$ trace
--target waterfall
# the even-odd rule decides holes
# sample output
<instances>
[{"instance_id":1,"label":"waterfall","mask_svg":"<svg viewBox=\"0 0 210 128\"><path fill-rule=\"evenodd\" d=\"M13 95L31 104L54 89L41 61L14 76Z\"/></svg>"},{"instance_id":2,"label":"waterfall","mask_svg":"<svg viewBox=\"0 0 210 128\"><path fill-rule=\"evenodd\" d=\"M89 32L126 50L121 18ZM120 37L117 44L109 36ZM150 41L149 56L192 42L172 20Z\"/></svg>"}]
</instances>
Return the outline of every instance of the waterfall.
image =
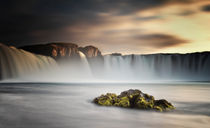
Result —
<instances>
[{"instance_id":1,"label":"waterfall","mask_svg":"<svg viewBox=\"0 0 210 128\"><path fill-rule=\"evenodd\" d=\"M64 59L61 63L57 64L57 63L53 58L35 54L13 47L9 47L2 44L0 44L0 80L4 79L22 77L27 76L31 74L36 74L35 76L29 78L45 81L70 82L75 82L88 81L86 82L103 80L110 81L108 80L115 81L130 81L128 82L136 81L140 82L146 80L146 81L159 80L172 80L195 81L210 81L210 52L183 54L162 54L140 55L106 55L100 58L86 58L86 55L79 50L79 57L72 59Z\"/></svg>"},{"instance_id":2,"label":"waterfall","mask_svg":"<svg viewBox=\"0 0 210 128\"><path fill-rule=\"evenodd\" d=\"M104 57L104 76L109 79L116 79L114 78L121 79L128 79L132 78L133 74L131 62L131 58L129 57L126 58L126 60L121 56L117 56L107 55L105 56Z\"/></svg>"},{"instance_id":3,"label":"waterfall","mask_svg":"<svg viewBox=\"0 0 210 128\"><path fill-rule=\"evenodd\" d=\"M85 54L83 52L79 51L79 53L81 61L81 67L79 67L83 69L83 73L86 73L86 75L91 75L92 74L91 71L90 66Z\"/></svg>"},{"instance_id":4,"label":"waterfall","mask_svg":"<svg viewBox=\"0 0 210 128\"><path fill-rule=\"evenodd\" d=\"M54 75L54 76L51 77L54 79L50 81L57 82L87 82L92 80L93 79L92 76L91 68L90 67L88 61L86 57L83 53L79 51L78 54L79 54L79 58L72 58L70 59L68 58L64 60L64 59L61 61L59 61L59 68Z\"/></svg>"},{"instance_id":5,"label":"waterfall","mask_svg":"<svg viewBox=\"0 0 210 128\"><path fill-rule=\"evenodd\" d=\"M105 76L113 79L136 80L174 80L205 81L209 81L210 79L210 54L205 52L203 53L181 54L164 54L142 55L130 55L122 56L108 55L104 56L104 60Z\"/></svg>"},{"instance_id":6,"label":"waterfall","mask_svg":"<svg viewBox=\"0 0 210 128\"><path fill-rule=\"evenodd\" d=\"M56 66L57 64L53 58L44 56L38 55L36 55L26 51L19 49L14 48L16 47L9 47L2 44L0 44L0 79L4 79L20 77L25 76L29 74L32 74L40 72L45 71L53 66Z\"/></svg>"}]
</instances>

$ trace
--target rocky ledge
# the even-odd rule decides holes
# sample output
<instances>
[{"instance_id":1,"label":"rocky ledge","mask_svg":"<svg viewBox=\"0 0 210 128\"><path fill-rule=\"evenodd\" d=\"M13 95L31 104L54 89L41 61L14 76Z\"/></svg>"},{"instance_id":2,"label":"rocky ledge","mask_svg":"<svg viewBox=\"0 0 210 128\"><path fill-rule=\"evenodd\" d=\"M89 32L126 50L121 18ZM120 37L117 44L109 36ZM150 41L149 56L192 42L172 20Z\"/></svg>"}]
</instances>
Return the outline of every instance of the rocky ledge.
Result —
<instances>
[{"instance_id":1,"label":"rocky ledge","mask_svg":"<svg viewBox=\"0 0 210 128\"><path fill-rule=\"evenodd\" d=\"M74 58L79 58L79 51L83 52L88 58L95 58L99 57L100 58L102 57L101 52L99 49L93 46L79 47L78 46L78 45L71 43L59 42L54 43L42 44L41 44L25 46L19 48L33 53L42 55L47 56L53 57L56 60L60 60L64 59L65 60L69 58L71 59Z\"/></svg>"},{"instance_id":2,"label":"rocky ledge","mask_svg":"<svg viewBox=\"0 0 210 128\"><path fill-rule=\"evenodd\" d=\"M94 99L93 102L99 105L104 106L115 106L127 108L132 108L148 110L153 110L161 112L165 111L169 111L175 109L175 107L170 103L166 100L165 99L155 100L156 99L152 96L142 92L140 90L134 89L136 90L131 89L130 90L124 91L119 95L117 95L113 93L108 93L105 95L102 94L102 95Z\"/></svg>"}]
</instances>

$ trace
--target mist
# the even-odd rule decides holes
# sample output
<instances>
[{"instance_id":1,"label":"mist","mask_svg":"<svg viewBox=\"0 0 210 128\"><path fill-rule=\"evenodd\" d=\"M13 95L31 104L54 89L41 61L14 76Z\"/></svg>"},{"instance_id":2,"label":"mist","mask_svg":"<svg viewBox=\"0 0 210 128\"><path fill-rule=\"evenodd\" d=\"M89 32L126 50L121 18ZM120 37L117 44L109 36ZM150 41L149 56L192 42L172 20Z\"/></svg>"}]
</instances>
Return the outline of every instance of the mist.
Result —
<instances>
[{"instance_id":1,"label":"mist","mask_svg":"<svg viewBox=\"0 0 210 128\"><path fill-rule=\"evenodd\" d=\"M7 81L7 79L12 79L15 81L40 82L65 82L69 83L82 82L124 82L133 83L156 82L179 81L209 81L210 79L209 64L210 66L210 57L208 53L178 54L162 54L140 55L124 55L124 56L116 54L105 55L100 58L88 58L83 52L79 51L79 57L72 59L63 59L59 61L55 61L52 57L48 57L41 55L34 54L23 50L12 47L1 45L1 55L0 59L1 73L1 79Z\"/></svg>"}]
</instances>

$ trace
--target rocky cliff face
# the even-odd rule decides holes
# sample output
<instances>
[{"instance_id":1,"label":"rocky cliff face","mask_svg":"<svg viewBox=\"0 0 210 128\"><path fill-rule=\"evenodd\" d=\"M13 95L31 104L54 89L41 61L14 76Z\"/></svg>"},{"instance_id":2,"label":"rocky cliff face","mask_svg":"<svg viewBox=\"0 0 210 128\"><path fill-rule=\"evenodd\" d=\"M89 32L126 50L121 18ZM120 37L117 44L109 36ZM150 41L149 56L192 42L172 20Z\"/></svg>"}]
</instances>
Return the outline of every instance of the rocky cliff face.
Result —
<instances>
[{"instance_id":1,"label":"rocky cliff face","mask_svg":"<svg viewBox=\"0 0 210 128\"><path fill-rule=\"evenodd\" d=\"M65 43L60 42L56 43L50 43L46 44L34 45L20 47L20 48L30 52L42 55L54 57L53 58L56 60L72 58L79 58L79 51L83 52L86 56L86 57L90 58L95 57L102 57L101 53L99 49L93 46L79 47L78 46L78 45L71 43Z\"/></svg>"},{"instance_id":2,"label":"rocky cliff face","mask_svg":"<svg viewBox=\"0 0 210 128\"><path fill-rule=\"evenodd\" d=\"M20 48L30 52L42 55L49 56L50 56L57 60L57 59L73 57L77 57L79 56L78 53L78 46L76 44L68 43L51 43L47 44L33 45L21 47Z\"/></svg>"},{"instance_id":3,"label":"rocky cliff face","mask_svg":"<svg viewBox=\"0 0 210 128\"><path fill-rule=\"evenodd\" d=\"M87 46L85 47L79 47L79 50L85 54L87 58L88 57L89 58L102 56L101 53L99 49L93 46Z\"/></svg>"}]
</instances>

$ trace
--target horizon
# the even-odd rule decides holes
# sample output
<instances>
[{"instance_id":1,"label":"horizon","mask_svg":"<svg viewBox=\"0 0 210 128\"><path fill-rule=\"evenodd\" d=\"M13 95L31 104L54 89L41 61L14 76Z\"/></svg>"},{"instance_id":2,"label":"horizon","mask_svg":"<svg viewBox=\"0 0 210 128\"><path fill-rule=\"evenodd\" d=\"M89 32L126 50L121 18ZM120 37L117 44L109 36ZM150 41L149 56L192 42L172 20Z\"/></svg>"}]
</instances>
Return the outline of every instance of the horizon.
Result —
<instances>
[{"instance_id":1,"label":"horizon","mask_svg":"<svg viewBox=\"0 0 210 128\"><path fill-rule=\"evenodd\" d=\"M121 56L137 55L148 55L163 54L163 55L170 54L190 54L201 53L210 52L210 50L208 51L202 51L182 52L178 53L180 52L170 52L172 53L168 52L164 52L150 53L135 53L137 54L133 53L129 53L125 54L117 52L107 53L103 53L100 48L99 48L95 46L90 44L90 45L81 46L75 43L71 42L47 42L43 43L38 43L26 45L23 45L15 48L21 49L21 47L28 46L38 45L42 45L54 43L61 43L74 44L78 46L79 47L83 47L92 46L98 48L102 55L104 56L114 54L121 54ZM8 45L1 42L0 43L1 44L2 44L6 45L10 47L14 45ZM29 52L28 50L27 52Z\"/></svg>"}]
</instances>

